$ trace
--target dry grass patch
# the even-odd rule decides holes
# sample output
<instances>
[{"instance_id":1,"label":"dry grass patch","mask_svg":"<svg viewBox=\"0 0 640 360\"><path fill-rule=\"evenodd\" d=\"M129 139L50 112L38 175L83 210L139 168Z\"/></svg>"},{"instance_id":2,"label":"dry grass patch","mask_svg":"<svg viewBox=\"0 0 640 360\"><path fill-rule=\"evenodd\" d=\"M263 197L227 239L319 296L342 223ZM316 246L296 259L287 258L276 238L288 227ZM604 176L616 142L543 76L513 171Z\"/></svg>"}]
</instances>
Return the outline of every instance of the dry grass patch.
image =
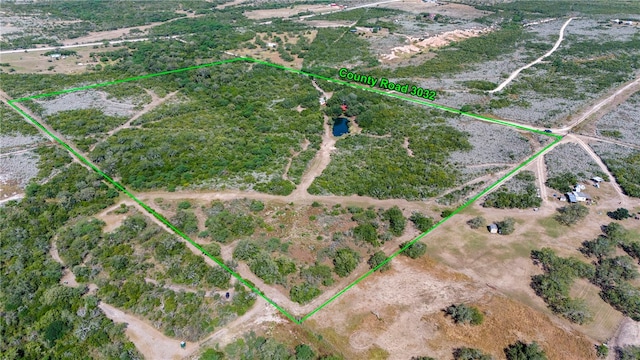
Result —
<instances>
[{"instance_id":1,"label":"dry grass patch","mask_svg":"<svg viewBox=\"0 0 640 360\"><path fill-rule=\"evenodd\" d=\"M100 62L93 62L89 54L93 52L102 51L91 47L81 47L72 49L77 52L77 56L70 56L57 60L53 60L48 56L44 56L45 51L12 53L2 55L2 63L10 63L10 67L3 67L3 72L8 72L12 68L16 71L13 73L31 73L54 74L76 74L86 72L88 64L94 65Z\"/></svg>"},{"instance_id":2,"label":"dry grass patch","mask_svg":"<svg viewBox=\"0 0 640 360\"><path fill-rule=\"evenodd\" d=\"M617 328L624 316L608 304L599 296L600 288L592 284L587 279L577 279L571 288L570 293L570 297L574 299L580 299L584 300L593 317L592 321L588 322L583 325L572 325L582 332L601 342L606 342Z\"/></svg>"},{"instance_id":3,"label":"dry grass patch","mask_svg":"<svg viewBox=\"0 0 640 360\"><path fill-rule=\"evenodd\" d=\"M286 18L297 15L302 12L324 13L337 10L336 8L325 5L296 5L288 8L266 9L255 10L249 11L244 12L244 16L250 19L258 20L272 18Z\"/></svg>"},{"instance_id":4,"label":"dry grass patch","mask_svg":"<svg viewBox=\"0 0 640 360\"><path fill-rule=\"evenodd\" d=\"M477 326L465 325L456 325L441 312L434 313L423 317L422 321L435 324L439 330L437 336L427 341L428 346L442 354L450 353L454 348L465 346L480 349L498 358L502 358L504 348L517 340L529 342L536 341L545 351L550 359L588 359L596 357L592 342L586 336L567 331L558 326L549 317L534 310L524 305L500 295L486 295L476 305L485 315L485 320L482 325Z\"/></svg>"}]
</instances>

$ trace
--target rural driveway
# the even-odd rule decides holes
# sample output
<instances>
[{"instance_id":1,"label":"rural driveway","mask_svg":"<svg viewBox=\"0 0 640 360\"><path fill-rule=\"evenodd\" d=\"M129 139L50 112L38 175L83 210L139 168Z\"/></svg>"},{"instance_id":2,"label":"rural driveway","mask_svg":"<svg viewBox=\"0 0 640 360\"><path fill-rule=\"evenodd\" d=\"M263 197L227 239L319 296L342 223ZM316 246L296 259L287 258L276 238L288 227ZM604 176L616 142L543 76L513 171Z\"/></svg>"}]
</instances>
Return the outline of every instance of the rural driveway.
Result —
<instances>
[{"instance_id":1,"label":"rural driveway","mask_svg":"<svg viewBox=\"0 0 640 360\"><path fill-rule=\"evenodd\" d=\"M544 59L554 53L558 48L563 40L564 34L565 29L568 25L574 18L569 18L560 29L559 37L554 45L551 50L546 53L532 62L516 70L503 82L499 86L494 89L489 91L489 93L494 93L500 91L505 87L513 80L517 77L520 72L534 65L540 63Z\"/></svg>"}]
</instances>

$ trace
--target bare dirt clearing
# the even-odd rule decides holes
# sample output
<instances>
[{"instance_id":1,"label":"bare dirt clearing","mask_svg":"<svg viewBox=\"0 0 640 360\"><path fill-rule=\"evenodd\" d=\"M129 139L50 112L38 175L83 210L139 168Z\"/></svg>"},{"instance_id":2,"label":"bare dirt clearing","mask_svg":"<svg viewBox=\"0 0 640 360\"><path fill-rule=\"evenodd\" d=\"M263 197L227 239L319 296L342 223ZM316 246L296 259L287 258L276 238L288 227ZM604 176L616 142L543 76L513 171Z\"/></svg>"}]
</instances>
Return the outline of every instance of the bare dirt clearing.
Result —
<instances>
[{"instance_id":1,"label":"bare dirt clearing","mask_svg":"<svg viewBox=\"0 0 640 360\"><path fill-rule=\"evenodd\" d=\"M412 56L412 54L422 52L426 50L438 48L446 46L453 42L459 41L470 38L481 36L493 30L492 28L484 28L482 29L475 29L455 30L432 36L424 39L407 36L408 45L399 46L392 48L390 53L381 55L381 60L389 61L400 58L404 58Z\"/></svg>"},{"instance_id":2,"label":"bare dirt clearing","mask_svg":"<svg viewBox=\"0 0 640 360\"><path fill-rule=\"evenodd\" d=\"M180 340L169 338L152 326L136 317L126 313L117 308L103 302L98 305L108 318L117 323L123 323L127 324L126 333L127 337L135 344L137 349L149 359L168 359L175 360L185 358L198 349L197 343L187 342L185 349L180 348Z\"/></svg>"},{"instance_id":3,"label":"bare dirt clearing","mask_svg":"<svg viewBox=\"0 0 640 360\"><path fill-rule=\"evenodd\" d=\"M476 347L499 357L505 345L518 339L539 342L552 358L589 358L593 356L589 340L582 336L572 333L553 323L548 317L514 301L505 298L488 287L473 282L464 275L454 272L428 258L415 260L399 257L392 261L392 270L386 273L373 275L371 279L354 288L340 298L332 305L333 311L320 312L307 321L307 325L348 358L370 358L374 351L387 353L389 359L407 359L413 356L433 356L437 358L450 358L453 349L462 346ZM477 305L485 314L485 323L477 327L453 325L450 319L444 317L441 310L449 304L463 302Z\"/></svg>"}]
</instances>

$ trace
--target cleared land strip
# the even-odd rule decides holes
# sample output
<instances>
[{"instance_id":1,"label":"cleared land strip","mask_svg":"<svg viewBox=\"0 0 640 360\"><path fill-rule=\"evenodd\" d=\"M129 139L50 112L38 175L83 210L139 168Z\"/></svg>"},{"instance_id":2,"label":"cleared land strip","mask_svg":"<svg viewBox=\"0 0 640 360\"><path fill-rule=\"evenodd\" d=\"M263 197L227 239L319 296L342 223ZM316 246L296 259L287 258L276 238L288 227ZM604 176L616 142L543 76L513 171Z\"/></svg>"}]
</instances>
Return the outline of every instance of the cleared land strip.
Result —
<instances>
[{"instance_id":1,"label":"cleared land strip","mask_svg":"<svg viewBox=\"0 0 640 360\"><path fill-rule=\"evenodd\" d=\"M630 97L634 93L640 89L640 77L639 77L622 87L615 91L614 93L595 104L568 125L562 128L553 130L561 133L569 131L580 124L605 107L613 102L621 95L623 95L623 101ZM625 95L624 93L628 91Z\"/></svg>"},{"instance_id":2,"label":"cleared land strip","mask_svg":"<svg viewBox=\"0 0 640 360\"><path fill-rule=\"evenodd\" d=\"M579 134L572 134L574 137L585 140L589 140L596 141L613 144L631 148L638 150L640 150L640 145L631 144L626 142L612 139L606 139L604 138L585 135Z\"/></svg>"},{"instance_id":3,"label":"cleared land strip","mask_svg":"<svg viewBox=\"0 0 640 360\"><path fill-rule=\"evenodd\" d=\"M63 146L79 161L99 174L105 179L125 194L163 225L188 242L191 251L198 250L208 257L207 262L213 261L224 269L259 296L276 308L293 322L300 324L381 267L462 210L490 191L497 187L525 166L557 144L562 138L561 136L546 134L536 129L505 121L493 119L478 115L463 112L459 110L432 103L364 87L338 80L327 78L293 69L249 58L236 58L197 66L141 76L50 93L21 98L7 101L9 105L45 133ZM519 129L550 136L556 139L555 141L533 155L507 174L456 209L448 216L438 222L430 229L420 235L392 254L383 262L359 277L325 301L302 318L296 317L284 309L247 281L239 274L214 257L205 250L153 209L130 192L126 188L103 172L94 164L88 160L78 151L53 133L15 103L22 101L54 95L82 90L157 76L227 63L235 61L248 61L265 65L308 76L319 78L336 83L377 93L383 95L425 105L442 110L484 121L508 126Z\"/></svg>"},{"instance_id":4,"label":"cleared land strip","mask_svg":"<svg viewBox=\"0 0 640 360\"><path fill-rule=\"evenodd\" d=\"M546 53L532 62L520 68L515 71L503 82L499 86L494 89L489 91L489 93L494 93L500 91L519 75L520 72L534 65L540 63L544 59L554 53L558 48L563 40L564 34L565 29L568 25L574 18L569 18L563 25L560 30L559 37L554 45L551 50Z\"/></svg>"}]
</instances>

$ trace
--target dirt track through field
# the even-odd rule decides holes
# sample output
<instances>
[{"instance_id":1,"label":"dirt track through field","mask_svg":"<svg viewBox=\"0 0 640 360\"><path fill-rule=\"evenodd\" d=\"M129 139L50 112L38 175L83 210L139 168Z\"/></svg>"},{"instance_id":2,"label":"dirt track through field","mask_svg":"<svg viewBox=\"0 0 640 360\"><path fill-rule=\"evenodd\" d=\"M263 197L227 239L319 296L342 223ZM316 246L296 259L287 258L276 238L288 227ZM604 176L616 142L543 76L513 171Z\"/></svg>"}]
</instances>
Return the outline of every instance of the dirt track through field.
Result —
<instances>
[{"instance_id":1,"label":"dirt track through field","mask_svg":"<svg viewBox=\"0 0 640 360\"><path fill-rule=\"evenodd\" d=\"M554 130L558 132L566 132L576 127L589 118L597 113L601 110L607 110L607 106L621 100L625 100L638 90L640 90L640 76L638 78L618 89L610 95L603 99L599 102L585 109L578 118L573 120L569 125L559 129Z\"/></svg>"},{"instance_id":2,"label":"dirt track through field","mask_svg":"<svg viewBox=\"0 0 640 360\"><path fill-rule=\"evenodd\" d=\"M335 146L337 139L332 135L331 128L329 124L329 118L327 115L323 115L323 129L322 142L319 150L309 164L302 176L299 184L290 196L297 199L305 197L309 195L307 191L310 186L317 177L321 175L324 170L330 163L331 152L336 150ZM332 97L333 93L328 93L319 87L315 80L312 80L312 85L320 92L322 97L327 101Z\"/></svg>"},{"instance_id":3,"label":"dirt track through field","mask_svg":"<svg viewBox=\"0 0 640 360\"><path fill-rule=\"evenodd\" d=\"M175 91L166 95L165 97L159 98L152 90L146 89L144 90L151 96L152 100L149 104L145 105L143 109L137 113L124 123L121 125L111 130L106 133L107 138L110 137L122 129L126 129L131 128L131 123L150 111L154 109L175 95L179 91ZM90 151L93 151L98 144L98 142L90 146ZM106 139L102 141L106 141Z\"/></svg>"},{"instance_id":4,"label":"dirt track through field","mask_svg":"<svg viewBox=\"0 0 640 360\"><path fill-rule=\"evenodd\" d=\"M151 90L145 89L146 92L152 97L152 101L144 107L141 111L136 114L123 124L108 132L107 135L110 136L122 129L129 128L131 127L131 123L163 103L175 95L179 91L175 91L166 95L164 98L160 98Z\"/></svg>"},{"instance_id":5,"label":"dirt track through field","mask_svg":"<svg viewBox=\"0 0 640 360\"><path fill-rule=\"evenodd\" d=\"M601 159L586 143L576 136L572 135L567 135L567 139L580 145L589 155L600 167L603 172L609 177L611 183L615 190L618 194L623 203L628 203L628 199L620 186L617 182L616 179Z\"/></svg>"},{"instance_id":6,"label":"dirt track through field","mask_svg":"<svg viewBox=\"0 0 640 360\"><path fill-rule=\"evenodd\" d=\"M551 55L557 50L563 40L564 34L565 29L568 25L574 18L569 18L563 25L560 30L558 39L554 45L551 50L546 53L532 62L516 70L503 82L499 86L494 89L489 91L489 93L494 93L500 91L519 75L520 72L527 69L536 64L540 63L542 60Z\"/></svg>"},{"instance_id":7,"label":"dirt track through field","mask_svg":"<svg viewBox=\"0 0 640 360\"><path fill-rule=\"evenodd\" d=\"M309 140L305 138L303 143L301 145L301 150L297 152L293 152L291 157L290 157L286 166L283 173L282 178L284 180L289 180L288 173L294 158L296 158L302 152L307 150L309 145L310 145L310 141Z\"/></svg>"},{"instance_id":8,"label":"dirt track through field","mask_svg":"<svg viewBox=\"0 0 640 360\"><path fill-rule=\"evenodd\" d=\"M133 342L140 353L144 354L145 358L152 359L160 359L175 360L185 358L198 349L197 343L187 342L184 350L180 346L180 340L167 337L161 332L149 324L135 316L129 314L111 305L102 302L98 305L105 315L110 319L116 323L123 323L127 324L126 333L127 337Z\"/></svg>"},{"instance_id":9,"label":"dirt track through field","mask_svg":"<svg viewBox=\"0 0 640 360\"><path fill-rule=\"evenodd\" d=\"M546 176L547 172L544 159L544 156L540 156L536 162L538 187L540 191L540 197L544 203L547 201L547 191L545 183L546 181Z\"/></svg>"}]
</instances>

